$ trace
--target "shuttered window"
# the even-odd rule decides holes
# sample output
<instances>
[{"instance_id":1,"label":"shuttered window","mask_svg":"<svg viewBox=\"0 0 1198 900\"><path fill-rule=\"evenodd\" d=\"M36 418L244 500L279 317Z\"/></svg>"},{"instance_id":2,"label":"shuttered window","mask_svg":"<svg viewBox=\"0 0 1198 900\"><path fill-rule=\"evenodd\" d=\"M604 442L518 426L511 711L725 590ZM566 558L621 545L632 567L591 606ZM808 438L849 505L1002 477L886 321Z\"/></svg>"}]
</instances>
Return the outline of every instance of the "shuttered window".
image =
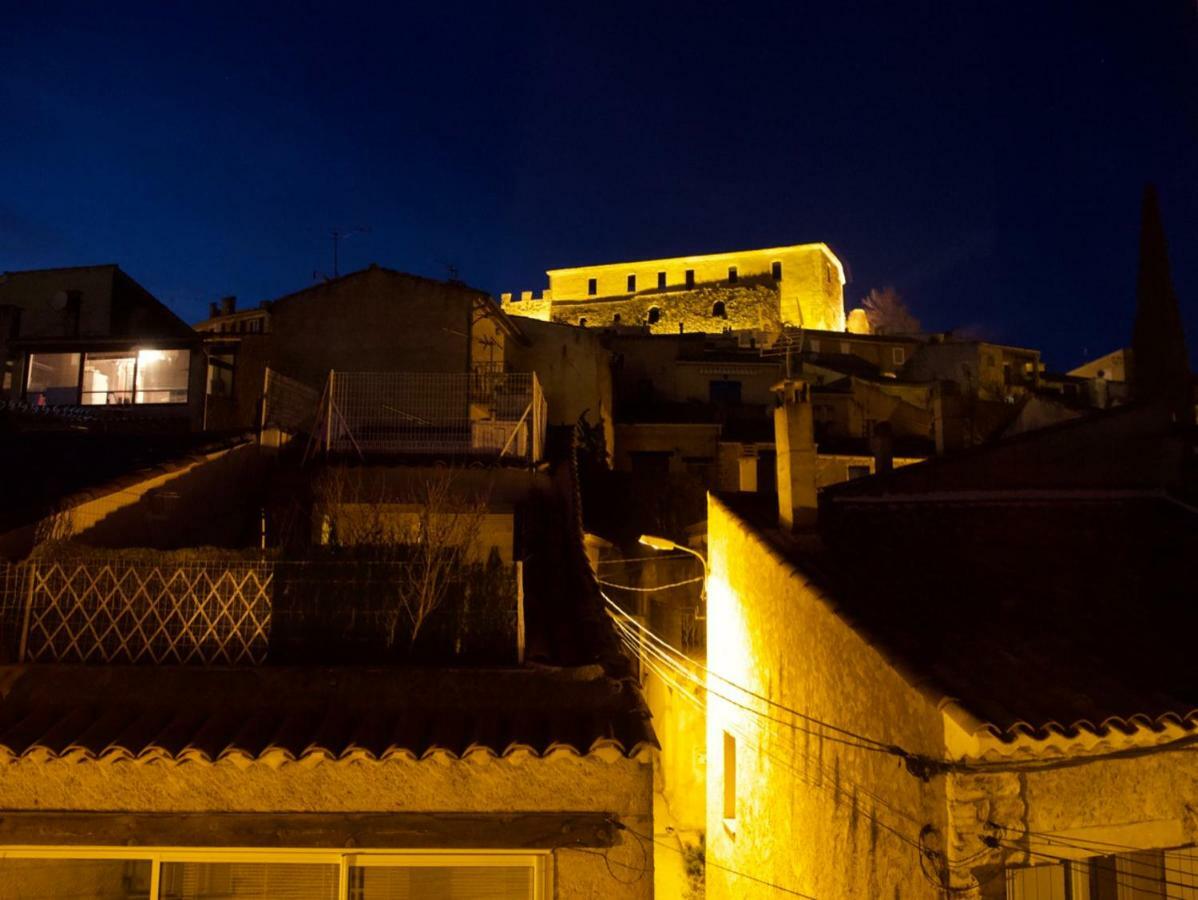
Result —
<instances>
[{"instance_id":1,"label":"shuttered window","mask_svg":"<svg viewBox=\"0 0 1198 900\"><path fill-rule=\"evenodd\" d=\"M338 892L339 867L335 865L306 863L275 863L165 862L161 867L160 900L292 900L337 900Z\"/></svg>"},{"instance_id":2,"label":"shuttered window","mask_svg":"<svg viewBox=\"0 0 1198 900\"><path fill-rule=\"evenodd\" d=\"M377 866L355 867L350 870L350 900L423 900L428 897L443 900L531 900L534 896L534 869L529 866L458 866Z\"/></svg>"}]
</instances>

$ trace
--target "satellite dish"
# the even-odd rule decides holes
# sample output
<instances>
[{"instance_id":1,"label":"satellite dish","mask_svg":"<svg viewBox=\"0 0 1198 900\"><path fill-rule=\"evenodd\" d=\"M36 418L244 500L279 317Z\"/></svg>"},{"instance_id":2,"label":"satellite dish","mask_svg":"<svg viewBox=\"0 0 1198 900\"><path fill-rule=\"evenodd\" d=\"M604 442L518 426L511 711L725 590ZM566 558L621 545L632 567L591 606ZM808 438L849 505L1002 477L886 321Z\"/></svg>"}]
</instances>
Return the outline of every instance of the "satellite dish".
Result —
<instances>
[{"instance_id":1,"label":"satellite dish","mask_svg":"<svg viewBox=\"0 0 1198 900\"><path fill-rule=\"evenodd\" d=\"M60 290L53 295L50 302L53 309L61 311L67 307L69 299L68 291Z\"/></svg>"}]
</instances>

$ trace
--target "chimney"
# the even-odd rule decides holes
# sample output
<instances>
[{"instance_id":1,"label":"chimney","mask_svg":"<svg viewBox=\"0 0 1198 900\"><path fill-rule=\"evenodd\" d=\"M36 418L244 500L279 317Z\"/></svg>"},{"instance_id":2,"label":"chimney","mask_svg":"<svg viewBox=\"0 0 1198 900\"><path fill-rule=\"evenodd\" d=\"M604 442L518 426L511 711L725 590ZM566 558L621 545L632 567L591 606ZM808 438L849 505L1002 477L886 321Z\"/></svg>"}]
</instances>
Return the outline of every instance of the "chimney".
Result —
<instances>
[{"instance_id":1,"label":"chimney","mask_svg":"<svg viewBox=\"0 0 1198 900\"><path fill-rule=\"evenodd\" d=\"M231 295L221 298L220 303L221 315L232 315L236 310L236 297Z\"/></svg>"},{"instance_id":2,"label":"chimney","mask_svg":"<svg viewBox=\"0 0 1198 900\"><path fill-rule=\"evenodd\" d=\"M775 438L777 461L777 486L780 523L786 530L814 524L817 509L816 474L816 450L810 389L807 382L795 379L787 379L774 386L776 401L774 412Z\"/></svg>"},{"instance_id":3,"label":"chimney","mask_svg":"<svg viewBox=\"0 0 1198 900\"><path fill-rule=\"evenodd\" d=\"M209 303L209 318L216 318L219 314L218 305L214 300Z\"/></svg>"},{"instance_id":4,"label":"chimney","mask_svg":"<svg viewBox=\"0 0 1198 900\"><path fill-rule=\"evenodd\" d=\"M877 422L874 428L874 432L871 438L871 449L874 459L874 474L888 474L893 468L893 442L892 427L888 421Z\"/></svg>"},{"instance_id":5,"label":"chimney","mask_svg":"<svg viewBox=\"0 0 1198 900\"><path fill-rule=\"evenodd\" d=\"M933 426L937 456L964 448L966 443L966 417L964 401L955 382L941 381L933 386Z\"/></svg>"}]
</instances>

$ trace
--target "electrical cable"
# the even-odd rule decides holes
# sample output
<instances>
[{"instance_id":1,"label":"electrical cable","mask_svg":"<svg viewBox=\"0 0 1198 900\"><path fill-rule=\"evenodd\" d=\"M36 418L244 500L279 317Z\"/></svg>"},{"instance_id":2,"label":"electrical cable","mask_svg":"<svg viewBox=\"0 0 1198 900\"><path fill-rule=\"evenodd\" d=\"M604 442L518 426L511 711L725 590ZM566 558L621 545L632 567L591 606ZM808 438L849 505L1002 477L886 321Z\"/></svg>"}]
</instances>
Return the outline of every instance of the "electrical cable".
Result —
<instances>
[{"instance_id":1,"label":"electrical cable","mask_svg":"<svg viewBox=\"0 0 1198 900\"><path fill-rule=\"evenodd\" d=\"M648 593L694 584L705 580L704 576L698 576L693 578L673 583L651 587L637 587L612 583L596 578L597 583L606 587L635 592Z\"/></svg>"}]
</instances>

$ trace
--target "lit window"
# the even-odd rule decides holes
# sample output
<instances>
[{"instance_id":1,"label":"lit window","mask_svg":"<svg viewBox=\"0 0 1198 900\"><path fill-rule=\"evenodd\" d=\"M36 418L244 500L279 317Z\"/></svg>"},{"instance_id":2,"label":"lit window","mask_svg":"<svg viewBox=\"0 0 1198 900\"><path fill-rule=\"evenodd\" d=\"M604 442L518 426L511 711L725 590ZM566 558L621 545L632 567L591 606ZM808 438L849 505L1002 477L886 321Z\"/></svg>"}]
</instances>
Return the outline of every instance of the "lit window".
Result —
<instances>
[{"instance_id":1,"label":"lit window","mask_svg":"<svg viewBox=\"0 0 1198 900\"><path fill-rule=\"evenodd\" d=\"M902 365L905 361L905 348L901 347L894 347L892 350L892 363L895 365Z\"/></svg>"},{"instance_id":2,"label":"lit window","mask_svg":"<svg viewBox=\"0 0 1198 900\"><path fill-rule=\"evenodd\" d=\"M689 269L685 271L685 283L687 288L690 289L694 287L695 283L695 274L693 269Z\"/></svg>"},{"instance_id":3,"label":"lit window","mask_svg":"<svg viewBox=\"0 0 1198 900\"><path fill-rule=\"evenodd\" d=\"M627 277L627 293L634 293L636 290L636 274L629 274Z\"/></svg>"},{"instance_id":4,"label":"lit window","mask_svg":"<svg viewBox=\"0 0 1198 900\"><path fill-rule=\"evenodd\" d=\"M725 303L718 300L714 302L711 313L712 317L726 319L727 317Z\"/></svg>"},{"instance_id":5,"label":"lit window","mask_svg":"<svg viewBox=\"0 0 1198 900\"><path fill-rule=\"evenodd\" d=\"M47 354L31 354L26 385L26 401L39 406L70 405L79 403L79 376L81 355L77 353L65 353Z\"/></svg>"},{"instance_id":6,"label":"lit window","mask_svg":"<svg viewBox=\"0 0 1198 900\"><path fill-rule=\"evenodd\" d=\"M134 403L134 380L137 363L137 355L131 352L118 353L86 353L83 369L82 400L83 405L123 405Z\"/></svg>"},{"instance_id":7,"label":"lit window","mask_svg":"<svg viewBox=\"0 0 1198 900\"><path fill-rule=\"evenodd\" d=\"M159 350L150 349L139 351L137 358L136 389L136 403L187 403L191 353L187 350Z\"/></svg>"},{"instance_id":8,"label":"lit window","mask_svg":"<svg viewBox=\"0 0 1198 900\"><path fill-rule=\"evenodd\" d=\"M728 281L730 284L734 284L738 282L738 270L736 266L732 266L728 268Z\"/></svg>"},{"instance_id":9,"label":"lit window","mask_svg":"<svg viewBox=\"0 0 1198 900\"><path fill-rule=\"evenodd\" d=\"M660 309L655 306L648 309L648 325L656 324L660 319Z\"/></svg>"},{"instance_id":10,"label":"lit window","mask_svg":"<svg viewBox=\"0 0 1198 900\"><path fill-rule=\"evenodd\" d=\"M771 270L772 278L776 281L780 281L782 278L782 263L779 261L773 261L771 264Z\"/></svg>"},{"instance_id":11,"label":"lit window","mask_svg":"<svg viewBox=\"0 0 1198 900\"><path fill-rule=\"evenodd\" d=\"M405 865L393 861L389 864L365 859L366 865L354 865L349 870L350 897L362 900L389 900L393 898L494 898L498 900L531 900L537 893L538 869L533 861L515 857L471 864L469 859L449 860L444 865Z\"/></svg>"},{"instance_id":12,"label":"lit window","mask_svg":"<svg viewBox=\"0 0 1198 900\"><path fill-rule=\"evenodd\" d=\"M657 285L658 289L664 289L667 285L667 273L663 271L657 272Z\"/></svg>"},{"instance_id":13,"label":"lit window","mask_svg":"<svg viewBox=\"0 0 1198 900\"><path fill-rule=\"evenodd\" d=\"M728 732L723 732L723 819L728 820L735 820L737 816L736 751L736 738Z\"/></svg>"},{"instance_id":14,"label":"lit window","mask_svg":"<svg viewBox=\"0 0 1198 900\"><path fill-rule=\"evenodd\" d=\"M588 281L588 288L587 286L588 295L592 295L592 296L597 294L597 278L589 278Z\"/></svg>"}]
</instances>

